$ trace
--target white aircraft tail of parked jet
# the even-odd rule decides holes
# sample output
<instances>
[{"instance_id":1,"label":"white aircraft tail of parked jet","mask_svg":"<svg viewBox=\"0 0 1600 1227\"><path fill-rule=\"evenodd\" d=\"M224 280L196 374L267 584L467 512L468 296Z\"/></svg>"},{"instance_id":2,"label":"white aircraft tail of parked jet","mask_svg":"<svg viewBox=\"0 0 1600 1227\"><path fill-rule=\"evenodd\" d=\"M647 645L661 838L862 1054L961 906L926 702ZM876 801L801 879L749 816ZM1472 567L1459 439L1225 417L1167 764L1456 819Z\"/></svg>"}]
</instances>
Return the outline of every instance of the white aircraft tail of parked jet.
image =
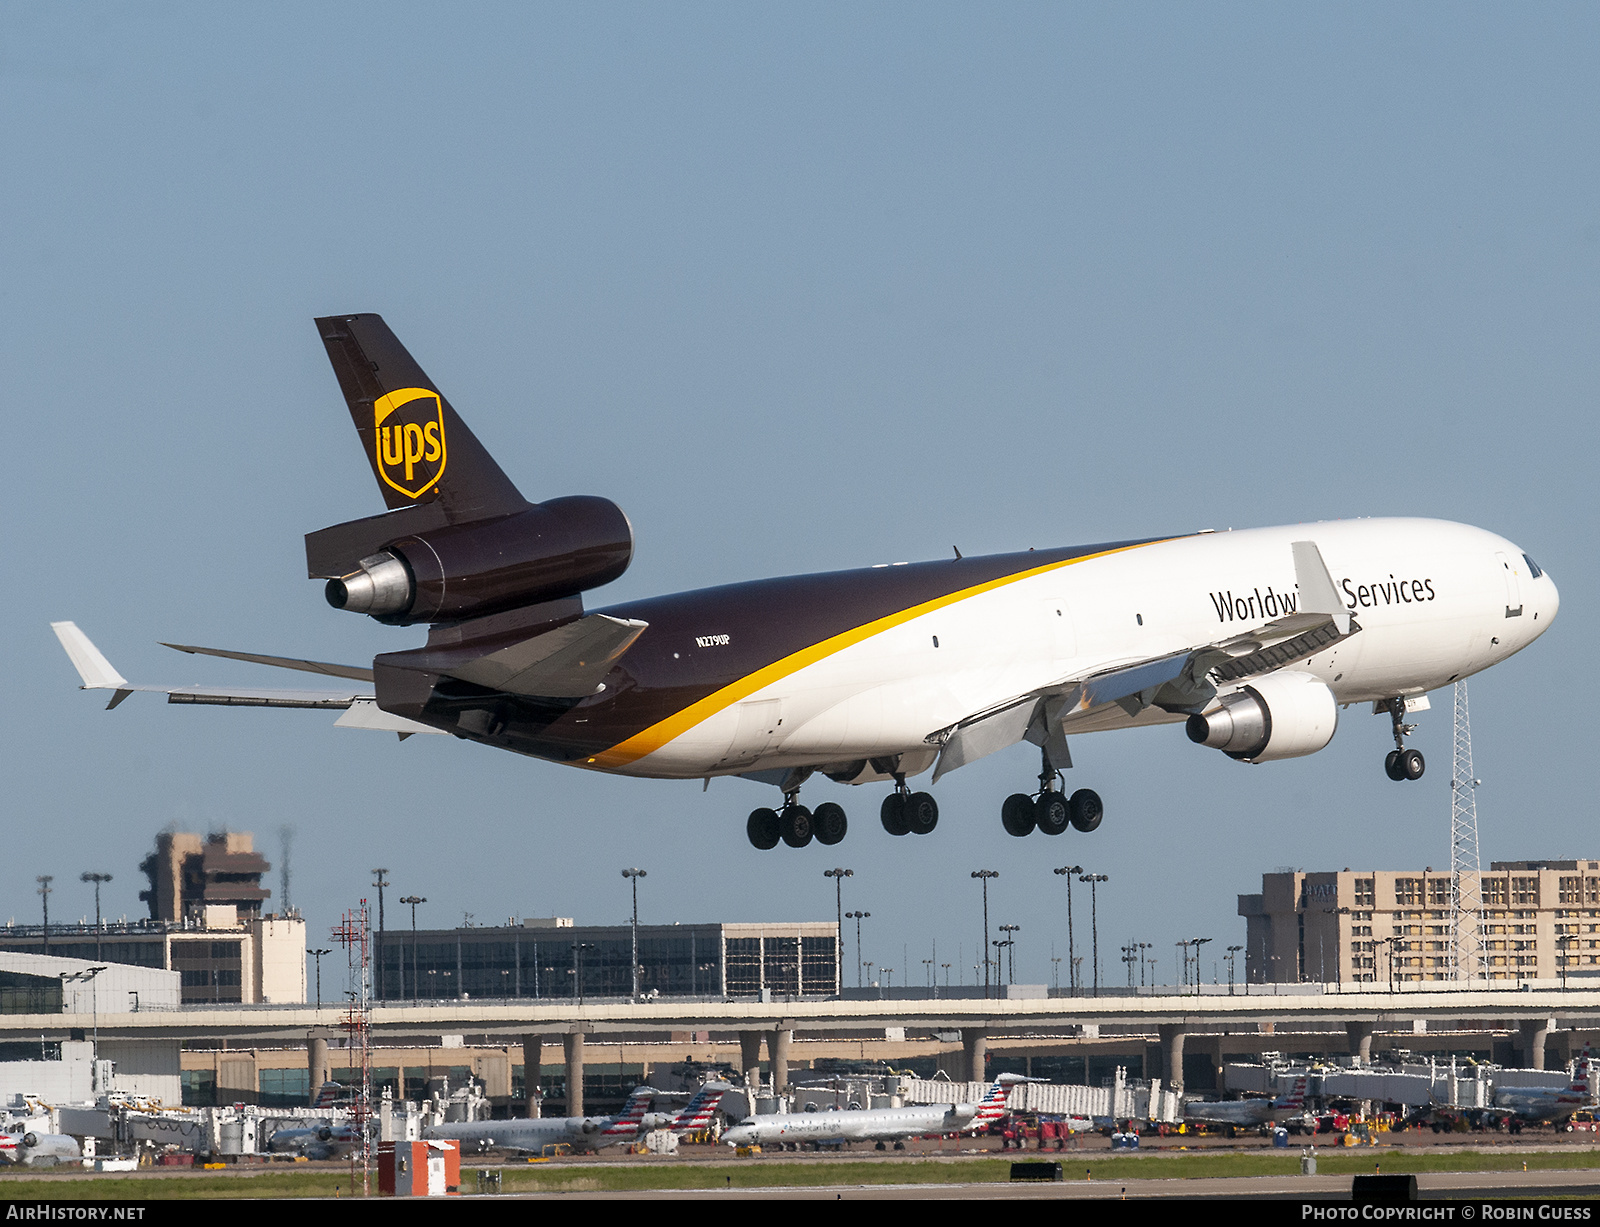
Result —
<instances>
[{"instance_id":1,"label":"white aircraft tail of parked jet","mask_svg":"<svg viewBox=\"0 0 1600 1227\"><path fill-rule=\"evenodd\" d=\"M129 683L70 621L53 624L86 689L111 691L111 708L139 690L164 692L172 703L336 709L339 727L441 733L586 769L672 780L739 776L778 788L782 802L750 812L745 833L757 848L840 842L849 826L841 804L801 805L800 788L815 776L850 785L891 784L878 815L890 835L930 834L940 815L934 796L907 783L931 768L932 779L1026 740L1039 748L1038 767L1017 774L1030 784L997 807L1010 835L1095 830L1104 812L1094 789L1066 790L1070 736L1156 724L1183 724L1189 739L1247 764L1315 754L1333 738L1340 711L1362 703L1389 717L1393 743L1383 767L1394 781L1419 779L1426 763L1406 739L1429 692L1506 660L1549 628L1560 605L1555 584L1518 545L1490 531L1431 519L1367 519L1117 541L752 581L586 610L583 595L622 575L633 555L632 526L611 501L582 495L529 504L378 315L345 315L316 321L388 512L307 534L307 565L333 607L397 626L428 625L428 642L357 666L171 643L177 650L348 679L342 689L297 691Z\"/></svg>"},{"instance_id":2,"label":"white aircraft tail of parked jet","mask_svg":"<svg viewBox=\"0 0 1600 1227\"><path fill-rule=\"evenodd\" d=\"M771 1145L797 1146L865 1141L902 1144L907 1139L932 1135L978 1132L1006 1113L1006 1099L1013 1084L1029 1080L1016 1074L1000 1074L982 1100L976 1103L920 1105L900 1108L835 1110L750 1116L723 1133L722 1140L732 1146Z\"/></svg>"},{"instance_id":3,"label":"white aircraft tail of parked jet","mask_svg":"<svg viewBox=\"0 0 1600 1227\"><path fill-rule=\"evenodd\" d=\"M44 1132L28 1124L18 1124L6 1132L0 1132L0 1163L34 1167L53 1167L63 1163L75 1164L82 1158L80 1143L71 1136Z\"/></svg>"}]
</instances>

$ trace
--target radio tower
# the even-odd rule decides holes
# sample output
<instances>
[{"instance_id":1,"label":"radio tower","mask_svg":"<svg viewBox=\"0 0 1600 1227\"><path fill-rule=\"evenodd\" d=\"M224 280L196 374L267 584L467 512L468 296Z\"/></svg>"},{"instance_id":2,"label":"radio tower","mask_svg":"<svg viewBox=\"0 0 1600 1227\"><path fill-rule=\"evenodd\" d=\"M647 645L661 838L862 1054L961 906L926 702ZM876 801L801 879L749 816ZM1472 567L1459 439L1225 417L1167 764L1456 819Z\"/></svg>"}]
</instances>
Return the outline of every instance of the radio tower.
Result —
<instances>
[{"instance_id":1,"label":"radio tower","mask_svg":"<svg viewBox=\"0 0 1600 1227\"><path fill-rule=\"evenodd\" d=\"M351 989L348 993L349 1003L342 1025L347 1034L349 1048L359 1050L361 1081L358 1098L350 1107L349 1123L356 1130L359 1141L358 1151L352 1153L352 1170L359 1156L363 1197L371 1196L372 1142L370 1130L372 1091L369 1039L372 1003L371 991L370 920L367 901L363 899L358 908L347 910L340 924L333 929L333 938L347 947L350 960Z\"/></svg>"},{"instance_id":2,"label":"radio tower","mask_svg":"<svg viewBox=\"0 0 1600 1227\"><path fill-rule=\"evenodd\" d=\"M1482 975L1480 865L1475 796L1478 779L1474 779L1466 683L1463 679L1454 685L1454 724L1453 773L1451 785L1451 870L1452 874L1451 965L1453 979L1469 981Z\"/></svg>"}]
</instances>

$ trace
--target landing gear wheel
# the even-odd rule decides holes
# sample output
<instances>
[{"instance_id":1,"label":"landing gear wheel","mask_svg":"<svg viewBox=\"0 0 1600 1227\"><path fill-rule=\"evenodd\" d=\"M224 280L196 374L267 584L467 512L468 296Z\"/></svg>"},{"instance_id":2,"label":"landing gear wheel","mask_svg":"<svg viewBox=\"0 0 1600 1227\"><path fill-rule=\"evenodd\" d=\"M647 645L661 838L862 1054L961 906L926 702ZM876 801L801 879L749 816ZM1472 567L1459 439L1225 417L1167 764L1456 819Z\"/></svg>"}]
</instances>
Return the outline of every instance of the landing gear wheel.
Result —
<instances>
[{"instance_id":1,"label":"landing gear wheel","mask_svg":"<svg viewBox=\"0 0 1600 1227\"><path fill-rule=\"evenodd\" d=\"M813 835L813 822L811 813L806 807L796 804L790 804L785 806L779 815L779 827L782 840L786 845L796 848L804 847L811 842Z\"/></svg>"},{"instance_id":2,"label":"landing gear wheel","mask_svg":"<svg viewBox=\"0 0 1600 1227\"><path fill-rule=\"evenodd\" d=\"M812 815L812 822L817 840L824 845L835 845L841 842L846 834L848 825L845 811L838 804L829 802L818 806Z\"/></svg>"},{"instance_id":3,"label":"landing gear wheel","mask_svg":"<svg viewBox=\"0 0 1600 1227\"><path fill-rule=\"evenodd\" d=\"M1024 837L1033 831L1036 821L1036 816L1033 797L1020 793L1009 796L1003 803L1001 817L1003 826L1007 833L1016 837Z\"/></svg>"},{"instance_id":4,"label":"landing gear wheel","mask_svg":"<svg viewBox=\"0 0 1600 1227\"><path fill-rule=\"evenodd\" d=\"M1420 751L1413 748L1401 752L1399 759L1399 768L1406 780L1414 781L1419 779L1423 776L1425 769L1425 760Z\"/></svg>"},{"instance_id":5,"label":"landing gear wheel","mask_svg":"<svg viewBox=\"0 0 1600 1227\"><path fill-rule=\"evenodd\" d=\"M917 792L904 799L903 809L910 832L917 835L925 835L931 833L936 827L939 815L937 803L931 795L925 792Z\"/></svg>"},{"instance_id":6,"label":"landing gear wheel","mask_svg":"<svg viewBox=\"0 0 1600 1227\"><path fill-rule=\"evenodd\" d=\"M1402 781L1406 778L1403 770L1400 765L1402 750L1395 749L1388 752L1385 757L1384 764L1384 770L1389 779L1393 781Z\"/></svg>"},{"instance_id":7,"label":"landing gear wheel","mask_svg":"<svg viewBox=\"0 0 1600 1227\"><path fill-rule=\"evenodd\" d=\"M1064 833L1070 824L1071 812L1067 798L1057 791L1047 790L1042 792L1034 803L1035 822L1039 830L1048 835L1058 835Z\"/></svg>"},{"instance_id":8,"label":"landing gear wheel","mask_svg":"<svg viewBox=\"0 0 1600 1227\"><path fill-rule=\"evenodd\" d=\"M1098 794L1090 789L1080 789L1073 793L1069 802L1071 825L1078 831L1084 833L1092 832L1100 825L1103 818L1103 804Z\"/></svg>"},{"instance_id":9,"label":"landing gear wheel","mask_svg":"<svg viewBox=\"0 0 1600 1227\"><path fill-rule=\"evenodd\" d=\"M888 833L895 836L904 836L910 832L909 816L906 811L905 798L897 792L891 794L884 799L880 811L881 824Z\"/></svg>"},{"instance_id":10,"label":"landing gear wheel","mask_svg":"<svg viewBox=\"0 0 1600 1227\"><path fill-rule=\"evenodd\" d=\"M751 844L758 849L767 850L774 848L780 840L780 821L777 812L768 808L759 808L751 812L747 821L747 836Z\"/></svg>"}]
</instances>

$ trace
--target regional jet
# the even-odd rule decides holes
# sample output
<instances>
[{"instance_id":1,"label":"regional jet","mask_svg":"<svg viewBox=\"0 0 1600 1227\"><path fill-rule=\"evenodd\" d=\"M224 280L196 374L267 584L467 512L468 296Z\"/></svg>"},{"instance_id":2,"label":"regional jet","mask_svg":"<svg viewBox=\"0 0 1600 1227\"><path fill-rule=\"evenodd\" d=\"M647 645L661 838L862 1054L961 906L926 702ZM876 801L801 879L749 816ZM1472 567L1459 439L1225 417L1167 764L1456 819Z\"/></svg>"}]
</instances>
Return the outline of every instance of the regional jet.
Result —
<instances>
[{"instance_id":1,"label":"regional jet","mask_svg":"<svg viewBox=\"0 0 1600 1227\"><path fill-rule=\"evenodd\" d=\"M470 1146L482 1151L497 1149L540 1154L549 1146L566 1145L577 1151L592 1152L636 1139L655 1092L650 1086L640 1086L630 1093L621 1112L615 1115L596 1117L528 1118L449 1123L427 1127L422 1131L425 1139L455 1140L461 1143L464 1151Z\"/></svg>"},{"instance_id":2,"label":"regional jet","mask_svg":"<svg viewBox=\"0 0 1600 1227\"><path fill-rule=\"evenodd\" d=\"M172 648L340 678L356 685L321 691L137 685L125 680L72 622L54 625L86 688L112 691L111 708L138 690L156 690L175 703L338 709L340 727L443 734L584 769L655 778L743 777L777 789L777 803L748 814L746 835L757 848L839 843L849 823L837 801L801 805L801 786L818 777L849 785L889 784L879 821L894 836L932 833L940 813L932 793L909 783L930 769L932 783L976 759L1027 741L1038 749L1038 776L997 808L1009 835L1095 830L1104 810L1093 788L1066 789L1071 736L1150 725L1183 724L1189 740L1250 765L1309 755L1330 743L1342 712L1363 704L1390 720L1385 772L1395 782L1421 778L1426 762L1406 739L1432 691L1506 660L1548 629L1560 605L1555 583L1519 546L1492 531L1430 519L1365 519L1066 546L759 580L587 609L585 595L624 574L634 552L630 522L612 501L587 495L529 503L377 314L324 317L316 323L387 511L307 534L307 568L334 609L398 627L427 626L427 641L356 666L171 643Z\"/></svg>"},{"instance_id":3,"label":"regional jet","mask_svg":"<svg viewBox=\"0 0 1600 1227\"><path fill-rule=\"evenodd\" d=\"M1574 1070L1569 1084L1563 1088L1552 1087L1500 1088L1495 1091L1493 1111L1534 1122L1564 1121L1578 1111L1595 1107L1590 1080L1591 1060L1587 1046L1574 1064Z\"/></svg>"},{"instance_id":4,"label":"regional jet","mask_svg":"<svg viewBox=\"0 0 1600 1227\"><path fill-rule=\"evenodd\" d=\"M879 1150L891 1142L901 1150L906 1139L935 1135L978 1132L1003 1116L1011 1086L1029 1079L1013 1074L1000 1074L979 1103L925 1105L882 1109L857 1109L767 1114L747 1117L721 1135L724 1142L737 1148L750 1145L798 1147L861 1141L877 1142Z\"/></svg>"},{"instance_id":5,"label":"regional jet","mask_svg":"<svg viewBox=\"0 0 1600 1227\"><path fill-rule=\"evenodd\" d=\"M1273 1099L1261 1098L1215 1101L1189 1101L1182 1106L1185 1120L1205 1124L1218 1124L1233 1127L1256 1127L1272 1122L1276 1111L1304 1112L1308 1079L1303 1076L1297 1078L1286 1094Z\"/></svg>"}]
</instances>

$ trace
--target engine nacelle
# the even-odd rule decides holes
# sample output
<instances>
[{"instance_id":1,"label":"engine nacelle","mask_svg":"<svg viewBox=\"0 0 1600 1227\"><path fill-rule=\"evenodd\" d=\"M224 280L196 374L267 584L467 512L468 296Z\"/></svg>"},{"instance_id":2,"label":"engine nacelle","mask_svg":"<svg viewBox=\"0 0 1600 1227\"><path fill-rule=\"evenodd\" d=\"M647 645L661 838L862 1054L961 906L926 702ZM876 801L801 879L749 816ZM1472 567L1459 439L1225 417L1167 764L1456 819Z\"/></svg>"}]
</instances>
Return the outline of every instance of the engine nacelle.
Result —
<instances>
[{"instance_id":1,"label":"engine nacelle","mask_svg":"<svg viewBox=\"0 0 1600 1227\"><path fill-rule=\"evenodd\" d=\"M1317 677L1303 672L1283 671L1269 674L1220 699L1219 707L1189 717L1185 728L1191 741L1215 748L1238 760L1256 763L1313 754L1327 745L1336 731L1338 707L1331 690Z\"/></svg>"},{"instance_id":2,"label":"engine nacelle","mask_svg":"<svg viewBox=\"0 0 1600 1227\"><path fill-rule=\"evenodd\" d=\"M554 499L514 514L490 520L448 526L388 541L380 553L361 559L356 572L327 581L325 593L330 605L396 625L459 620L569 597L619 578L630 564L633 545L631 527L622 511L609 500L588 495Z\"/></svg>"}]
</instances>

